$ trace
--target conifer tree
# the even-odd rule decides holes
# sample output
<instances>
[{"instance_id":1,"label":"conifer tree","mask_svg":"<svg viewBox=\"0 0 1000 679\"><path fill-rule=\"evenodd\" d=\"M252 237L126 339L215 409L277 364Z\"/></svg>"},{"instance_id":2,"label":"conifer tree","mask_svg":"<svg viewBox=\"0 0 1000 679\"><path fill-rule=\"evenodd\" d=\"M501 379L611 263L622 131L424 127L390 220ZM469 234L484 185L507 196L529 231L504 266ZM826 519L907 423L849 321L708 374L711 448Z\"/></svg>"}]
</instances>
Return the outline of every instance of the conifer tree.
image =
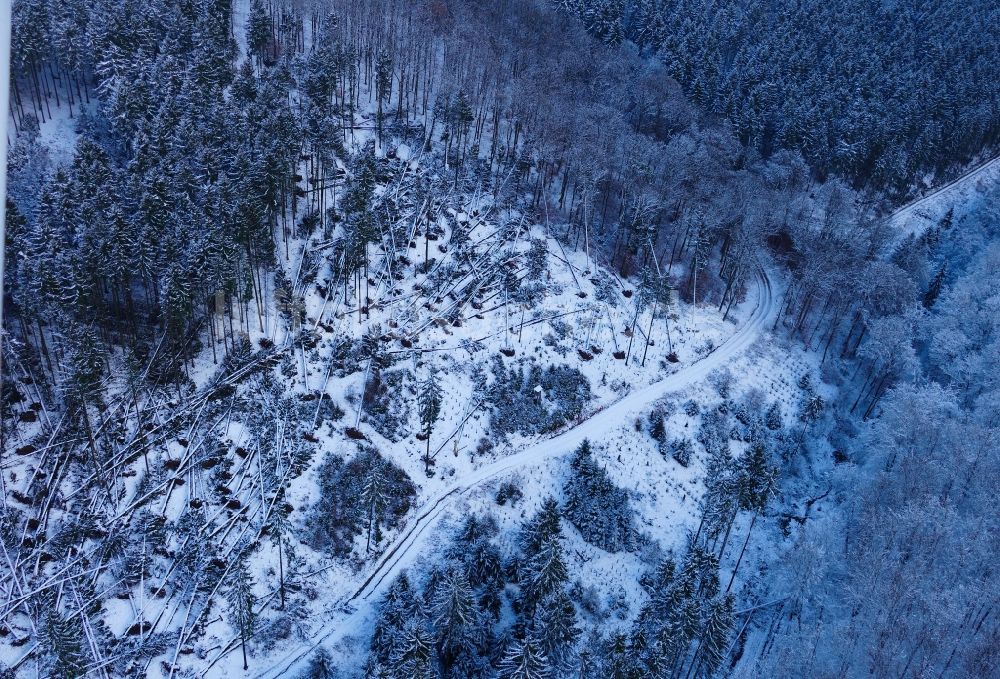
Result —
<instances>
[{"instance_id":1,"label":"conifer tree","mask_svg":"<svg viewBox=\"0 0 1000 679\"><path fill-rule=\"evenodd\" d=\"M772 431L777 431L781 429L783 425L782 417L780 407L776 400L769 408L765 417L765 423L767 428Z\"/></svg>"},{"instance_id":2,"label":"conifer tree","mask_svg":"<svg viewBox=\"0 0 1000 679\"><path fill-rule=\"evenodd\" d=\"M536 642L530 639L512 641L501 660L499 676L503 679L547 679L550 675L547 660Z\"/></svg>"},{"instance_id":3,"label":"conifer tree","mask_svg":"<svg viewBox=\"0 0 1000 679\"><path fill-rule=\"evenodd\" d=\"M256 624L256 614L254 610L256 603L256 598L253 592L253 582L245 562L242 558L234 566L231 574L227 598L229 605L229 613L231 624L237 629L241 639L241 648L243 656L244 671L248 669L246 650L246 641L253 636Z\"/></svg>"},{"instance_id":4,"label":"conifer tree","mask_svg":"<svg viewBox=\"0 0 1000 679\"><path fill-rule=\"evenodd\" d=\"M703 671L708 677L713 675L723 659L726 647L726 642L733 622L734 598L731 594L726 594L713 602L710 607L705 626L700 635L699 647L693 659L687 677L697 676Z\"/></svg>"},{"instance_id":5,"label":"conifer tree","mask_svg":"<svg viewBox=\"0 0 1000 679\"><path fill-rule=\"evenodd\" d=\"M301 679L336 679L338 676L337 666L328 650L324 646L320 646L312 655L304 671L300 676Z\"/></svg>"},{"instance_id":6,"label":"conifer tree","mask_svg":"<svg viewBox=\"0 0 1000 679\"><path fill-rule=\"evenodd\" d=\"M434 670L433 647L434 640L425 623L421 618L417 617L409 621L403 632L393 663L393 672L396 676L411 679L432 679L437 675Z\"/></svg>"},{"instance_id":7,"label":"conifer tree","mask_svg":"<svg viewBox=\"0 0 1000 679\"><path fill-rule=\"evenodd\" d=\"M558 590L544 597L537 608L534 628L530 634L538 641L539 648L555 671L566 670L571 664L573 650L582 632L577 624L576 607L565 591Z\"/></svg>"},{"instance_id":8,"label":"conifer tree","mask_svg":"<svg viewBox=\"0 0 1000 679\"><path fill-rule=\"evenodd\" d=\"M428 476L432 476L431 466L434 462L430 453L431 436L435 425L440 414L442 403L442 393L434 371L430 371L427 377L420 385L418 399L418 413L426 443L424 459L425 467L425 472Z\"/></svg>"},{"instance_id":9,"label":"conifer tree","mask_svg":"<svg viewBox=\"0 0 1000 679\"><path fill-rule=\"evenodd\" d=\"M54 608L49 608L39 626L39 631L45 652L49 660L49 670L52 676L62 679L71 679L84 676L86 660L84 655L82 633L76 621L62 617Z\"/></svg>"},{"instance_id":10,"label":"conifer tree","mask_svg":"<svg viewBox=\"0 0 1000 679\"><path fill-rule=\"evenodd\" d=\"M562 539L561 516L558 502L551 496L544 499L539 510L522 528L518 540L523 556L527 559L534 557L546 542L552 539Z\"/></svg>"},{"instance_id":11,"label":"conifer tree","mask_svg":"<svg viewBox=\"0 0 1000 679\"><path fill-rule=\"evenodd\" d=\"M653 439L658 442L663 442L666 438L666 432L663 415L659 412L654 410L649 413L648 419L650 428L649 431Z\"/></svg>"},{"instance_id":12,"label":"conifer tree","mask_svg":"<svg viewBox=\"0 0 1000 679\"><path fill-rule=\"evenodd\" d=\"M374 629L371 642L371 650L374 657L384 666L392 666L392 660L396 655L404 637L404 633L411 621L420 615L421 605L418 595L414 590L405 571L394 581L379 606L379 616Z\"/></svg>"},{"instance_id":13,"label":"conifer tree","mask_svg":"<svg viewBox=\"0 0 1000 679\"><path fill-rule=\"evenodd\" d=\"M943 284L947 275L947 264L946 262L941 265L936 273L922 299L923 306L927 309L931 309L937 300L941 292Z\"/></svg>"},{"instance_id":14,"label":"conifer tree","mask_svg":"<svg viewBox=\"0 0 1000 679\"><path fill-rule=\"evenodd\" d=\"M377 546L381 541L382 536L380 524L380 518L386 502L386 480L382 470L382 458L376 458L369 469L362 488L362 501L367 510L367 528L366 551L370 551L373 534Z\"/></svg>"},{"instance_id":15,"label":"conifer tree","mask_svg":"<svg viewBox=\"0 0 1000 679\"><path fill-rule=\"evenodd\" d=\"M562 587L568 579L568 572L563 553L563 548L558 537L552 535L542 543L537 553L530 557L525 564L521 575L522 599L527 610L534 611L537 604L544 598L554 593Z\"/></svg>"},{"instance_id":16,"label":"conifer tree","mask_svg":"<svg viewBox=\"0 0 1000 679\"><path fill-rule=\"evenodd\" d=\"M271 41L271 20L261 0L252 0L247 23L247 39L248 49L260 65L265 58L265 51Z\"/></svg>"},{"instance_id":17,"label":"conifer tree","mask_svg":"<svg viewBox=\"0 0 1000 679\"><path fill-rule=\"evenodd\" d=\"M741 458L738 473L738 495L740 508L746 511L753 511L753 516L743 545L726 589L727 593L732 586L744 555L757 519L761 511L765 509L772 496L777 492L779 470L770 463L768 451L762 442L755 442Z\"/></svg>"},{"instance_id":18,"label":"conifer tree","mask_svg":"<svg viewBox=\"0 0 1000 679\"><path fill-rule=\"evenodd\" d=\"M633 512L626 492L613 483L605 470L597 465L591 452L589 441L585 440L577 450L570 463L571 473L564 486L565 503L565 516L581 533L585 540L608 551L615 552L632 548L634 541Z\"/></svg>"},{"instance_id":19,"label":"conifer tree","mask_svg":"<svg viewBox=\"0 0 1000 679\"><path fill-rule=\"evenodd\" d=\"M481 615L471 586L464 572L458 568L450 570L438 584L433 603L434 624L439 652L446 667L450 666L459 655L469 652L477 641L481 624Z\"/></svg>"}]
</instances>

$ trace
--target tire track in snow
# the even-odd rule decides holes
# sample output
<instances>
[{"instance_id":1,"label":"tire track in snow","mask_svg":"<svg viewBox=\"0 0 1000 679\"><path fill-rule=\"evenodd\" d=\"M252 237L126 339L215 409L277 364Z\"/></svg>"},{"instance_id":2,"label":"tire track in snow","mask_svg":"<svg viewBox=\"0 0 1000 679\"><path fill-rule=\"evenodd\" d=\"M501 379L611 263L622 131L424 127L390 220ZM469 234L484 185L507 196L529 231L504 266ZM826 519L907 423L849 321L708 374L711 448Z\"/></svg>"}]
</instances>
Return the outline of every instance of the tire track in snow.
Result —
<instances>
[{"instance_id":1,"label":"tire track in snow","mask_svg":"<svg viewBox=\"0 0 1000 679\"><path fill-rule=\"evenodd\" d=\"M374 570L356 591L337 606L345 614L325 624L310 642L289 652L279 661L256 675L257 679L273 679L297 671L311 652L335 636L342 638L358 631L373 613L374 602L396 575L414 562L440 519L458 498L505 474L570 453L585 439L599 440L614 427L643 411L660 398L702 381L711 372L737 357L759 338L773 313L775 304L770 281L761 268L758 272L758 299L750 319L728 339L698 361L659 381L634 391L575 426L551 438L538 442L519 452L485 465L426 501L415 518L376 563Z\"/></svg>"}]
</instances>

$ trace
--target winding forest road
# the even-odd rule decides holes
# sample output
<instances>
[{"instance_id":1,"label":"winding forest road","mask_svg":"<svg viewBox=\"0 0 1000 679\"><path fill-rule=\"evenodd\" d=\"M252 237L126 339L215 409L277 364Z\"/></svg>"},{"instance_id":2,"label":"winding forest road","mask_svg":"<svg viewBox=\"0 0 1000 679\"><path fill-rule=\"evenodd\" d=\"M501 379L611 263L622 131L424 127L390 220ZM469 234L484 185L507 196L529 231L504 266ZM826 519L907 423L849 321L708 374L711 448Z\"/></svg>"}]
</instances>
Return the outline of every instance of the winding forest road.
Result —
<instances>
[{"instance_id":1,"label":"winding forest road","mask_svg":"<svg viewBox=\"0 0 1000 679\"><path fill-rule=\"evenodd\" d=\"M256 675L260 679L281 677L297 671L312 651L322 644L356 633L373 613L373 605L398 574L417 559L441 518L458 500L497 477L571 452L585 439L598 440L623 422L629 422L663 396L681 390L706 378L712 371L725 365L743 352L759 338L773 314L775 303L770 280L762 269L757 276L757 302L749 318L731 337L700 360L652 384L634 391L575 426L553 437L537 443L519 452L487 464L428 499L394 542L379 559L369 576L350 598L340 603L343 613L326 623L311 641L287 652L281 659Z\"/></svg>"}]
</instances>

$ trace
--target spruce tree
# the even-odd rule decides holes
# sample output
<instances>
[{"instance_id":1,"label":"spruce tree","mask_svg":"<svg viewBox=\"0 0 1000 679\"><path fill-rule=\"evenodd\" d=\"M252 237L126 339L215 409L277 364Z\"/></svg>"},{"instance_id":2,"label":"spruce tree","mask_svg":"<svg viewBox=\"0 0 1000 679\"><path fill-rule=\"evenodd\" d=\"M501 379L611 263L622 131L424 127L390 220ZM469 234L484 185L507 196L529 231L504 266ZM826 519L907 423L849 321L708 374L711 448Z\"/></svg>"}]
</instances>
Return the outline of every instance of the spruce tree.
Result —
<instances>
[{"instance_id":1,"label":"spruce tree","mask_svg":"<svg viewBox=\"0 0 1000 679\"><path fill-rule=\"evenodd\" d=\"M564 485L565 507L565 516L581 533L585 540L608 551L615 552L630 549L634 542L633 512L626 492L614 485L604 469L597 465L591 452L589 441L585 440L577 450L570 463L571 472Z\"/></svg>"},{"instance_id":2,"label":"spruce tree","mask_svg":"<svg viewBox=\"0 0 1000 679\"><path fill-rule=\"evenodd\" d=\"M328 650L321 645L312 655L304 671L300 676L300 679L336 679L338 676L337 666Z\"/></svg>"},{"instance_id":3,"label":"spruce tree","mask_svg":"<svg viewBox=\"0 0 1000 679\"><path fill-rule=\"evenodd\" d=\"M753 516L743 545L726 589L727 593L732 586L743 558L758 516L766 507L772 496L777 492L779 471L776 466L771 465L768 452L763 443L757 442L741 457L738 474L738 496L740 508L746 511L753 511Z\"/></svg>"},{"instance_id":4,"label":"spruce tree","mask_svg":"<svg viewBox=\"0 0 1000 679\"><path fill-rule=\"evenodd\" d=\"M86 661L84 654L82 632L77 622L63 617L53 608L49 608L43 618L39 631L44 650L49 662L49 671L52 676L62 679L73 679L84 676Z\"/></svg>"},{"instance_id":5,"label":"spruce tree","mask_svg":"<svg viewBox=\"0 0 1000 679\"><path fill-rule=\"evenodd\" d=\"M381 541L382 536L380 524L380 518L386 502L387 482L382 470L383 466L381 458L377 456L369 469L362 488L362 500L367 516L367 528L366 551L370 551L373 534L377 546Z\"/></svg>"},{"instance_id":6,"label":"spruce tree","mask_svg":"<svg viewBox=\"0 0 1000 679\"><path fill-rule=\"evenodd\" d=\"M501 660L499 676L503 679L547 679L550 675L547 659L536 641L529 639L512 641Z\"/></svg>"},{"instance_id":7,"label":"spruce tree","mask_svg":"<svg viewBox=\"0 0 1000 679\"><path fill-rule=\"evenodd\" d=\"M947 275L947 263L945 262L939 268L923 297L922 301L924 308L931 309L937 300L941 292L943 284Z\"/></svg>"},{"instance_id":8,"label":"spruce tree","mask_svg":"<svg viewBox=\"0 0 1000 679\"><path fill-rule=\"evenodd\" d=\"M649 413L650 434L655 441L662 442L666 439L666 431L662 414L655 410Z\"/></svg>"},{"instance_id":9,"label":"spruce tree","mask_svg":"<svg viewBox=\"0 0 1000 679\"><path fill-rule=\"evenodd\" d=\"M271 22L262 0L252 0L247 23L247 42L249 51L256 59L259 64L265 59L265 51L271 41Z\"/></svg>"},{"instance_id":10,"label":"spruce tree","mask_svg":"<svg viewBox=\"0 0 1000 679\"><path fill-rule=\"evenodd\" d=\"M568 572L563 553L563 548L559 539L555 534L543 541L538 550L524 565L521 576L522 600L527 611L534 611L537 604L545 597L555 592L563 586L568 579Z\"/></svg>"},{"instance_id":11,"label":"spruce tree","mask_svg":"<svg viewBox=\"0 0 1000 679\"><path fill-rule=\"evenodd\" d=\"M410 619L404 630L394 658L392 662L394 675L411 679L433 679L436 674L433 660L433 638L421 616Z\"/></svg>"},{"instance_id":12,"label":"spruce tree","mask_svg":"<svg viewBox=\"0 0 1000 679\"><path fill-rule=\"evenodd\" d=\"M726 594L713 602L710 607L705 626L701 633L700 645L687 676L698 676L701 671L709 676L713 675L723 659L727 643L727 639L733 623L734 598L731 594Z\"/></svg>"},{"instance_id":13,"label":"spruce tree","mask_svg":"<svg viewBox=\"0 0 1000 679\"><path fill-rule=\"evenodd\" d=\"M531 633L538 643L541 652L545 655L553 669L557 671L570 667L574 648L582 632L577 624L576 608L569 596L563 590L558 590L544 597L537 608L534 627Z\"/></svg>"},{"instance_id":14,"label":"spruce tree","mask_svg":"<svg viewBox=\"0 0 1000 679\"><path fill-rule=\"evenodd\" d=\"M769 408L766 414L765 423L768 429L772 431L777 431L782 428L783 424L780 407L776 400Z\"/></svg>"},{"instance_id":15,"label":"spruce tree","mask_svg":"<svg viewBox=\"0 0 1000 679\"><path fill-rule=\"evenodd\" d=\"M418 398L418 413L426 443L426 448L423 460L425 464L425 472L428 476L432 476L431 467L434 461L431 456L430 451L431 437L435 423L440 415L442 403L442 393L435 373L431 371L426 379L420 384Z\"/></svg>"},{"instance_id":16,"label":"spruce tree","mask_svg":"<svg viewBox=\"0 0 1000 679\"><path fill-rule=\"evenodd\" d=\"M253 636L256 623L256 614L254 610L256 603L256 598L252 591L253 582L245 562L242 558L233 566L227 597L229 604L229 612L231 624L237 629L241 639L241 646L243 657L244 670L248 669L246 646L247 640Z\"/></svg>"},{"instance_id":17,"label":"spruce tree","mask_svg":"<svg viewBox=\"0 0 1000 679\"><path fill-rule=\"evenodd\" d=\"M438 584L433 601L434 626L437 637L438 649L446 667L449 667L460 654L469 652L477 640L481 623L481 615L471 585L462 569L455 568L450 570Z\"/></svg>"},{"instance_id":18,"label":"spruce tree","mask_svg":"<svg viewBox=\"0 0 1000 679\"><path fill-rule=\"evenodd\" d=\"M376 622L371 642L372 655L384 666L389 666L396 655L404 637L404 633L411 621L420 614L421 605L417 594L414 590L405 571L394 581L379 606L379 616Z\"/></svg>"}]
</instances>

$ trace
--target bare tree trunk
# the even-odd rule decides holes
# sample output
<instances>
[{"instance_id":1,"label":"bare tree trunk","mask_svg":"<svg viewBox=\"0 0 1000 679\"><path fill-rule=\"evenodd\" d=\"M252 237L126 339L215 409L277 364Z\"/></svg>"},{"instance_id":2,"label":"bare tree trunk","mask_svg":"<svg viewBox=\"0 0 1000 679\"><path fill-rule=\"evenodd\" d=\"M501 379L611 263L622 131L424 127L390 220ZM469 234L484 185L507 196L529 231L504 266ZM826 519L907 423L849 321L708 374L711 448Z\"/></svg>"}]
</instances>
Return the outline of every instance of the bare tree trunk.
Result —
<instances>
[{"instance_id":1,"label":"bare tree trunk","mask_svg":"<svg viewBox=\"0 0 1000 679\"><path fill-rule=\"evenodd\" d=\"M743 546L737 561L735 565L730 579L725 592L729 593L730 591L743 558L753 530L759 513L759 510L755 511Z\"/></svg>"}]
</instances>

